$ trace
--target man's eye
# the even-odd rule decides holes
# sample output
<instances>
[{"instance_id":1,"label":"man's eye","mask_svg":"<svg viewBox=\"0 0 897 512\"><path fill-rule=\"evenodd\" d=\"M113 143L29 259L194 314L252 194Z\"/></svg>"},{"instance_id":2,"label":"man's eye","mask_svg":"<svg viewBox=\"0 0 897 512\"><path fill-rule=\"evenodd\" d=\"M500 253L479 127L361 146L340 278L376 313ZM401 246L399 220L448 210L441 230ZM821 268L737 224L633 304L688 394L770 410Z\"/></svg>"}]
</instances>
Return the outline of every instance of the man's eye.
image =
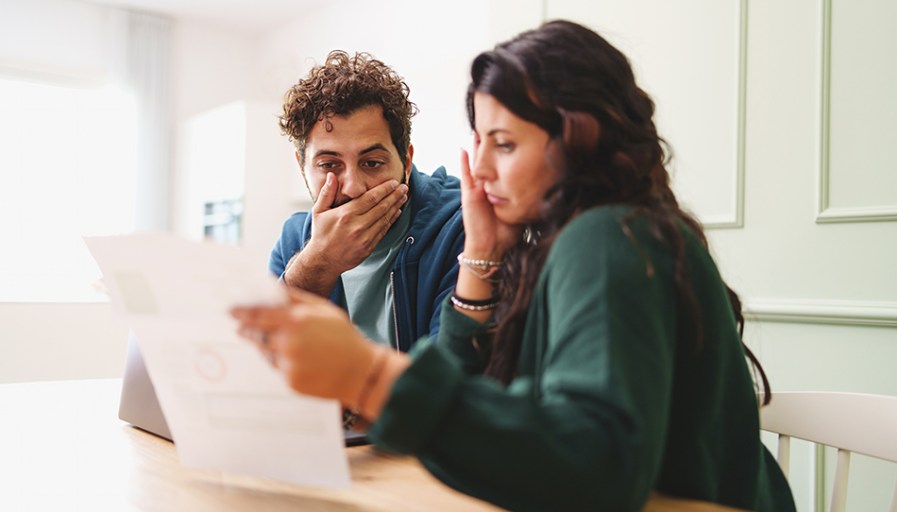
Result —
<instances>
[{"instance_id":1,"label":"man's eye","mask_svg":"<svg viewBox=\"0 0 897 512\"><path fill-rule=\"evenodd\" d=\"M367 168L372 169L376 169L386 164L384 163L386 162L370 160L372 161L365 161L362 165Z\"/></svg>"},{"instance_id":2,"label":"man's eye","mask_svg":"<svg viewBox=\"0 0 897 512\"><path fill-rule=\"evenodd\" d=\"M336 167L338 165L334 162L319 162L317 165L318 168L325 169L332 169Z\"/></svg>"}]
</instances>

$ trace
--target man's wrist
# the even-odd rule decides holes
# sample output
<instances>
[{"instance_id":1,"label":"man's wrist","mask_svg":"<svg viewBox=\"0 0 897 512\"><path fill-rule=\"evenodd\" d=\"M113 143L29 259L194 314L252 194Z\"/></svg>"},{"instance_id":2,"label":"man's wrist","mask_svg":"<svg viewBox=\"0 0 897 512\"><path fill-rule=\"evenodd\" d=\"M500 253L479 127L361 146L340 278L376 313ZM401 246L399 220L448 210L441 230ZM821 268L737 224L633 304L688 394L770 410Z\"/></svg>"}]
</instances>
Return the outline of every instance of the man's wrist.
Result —
<instances>
[{"instance_id":1,"label":"man's wrist","mask_svg":"<svg viewBox=\"0 0 897 512\"><path fill-rule=\"evenodd\" d=\"M288 286L313 292L321 296L328 296L341 273L328 267L326 259L318 257L313 249L306 247L291 258L283 275L284 283Z\"/></svg>"}]
</instances>

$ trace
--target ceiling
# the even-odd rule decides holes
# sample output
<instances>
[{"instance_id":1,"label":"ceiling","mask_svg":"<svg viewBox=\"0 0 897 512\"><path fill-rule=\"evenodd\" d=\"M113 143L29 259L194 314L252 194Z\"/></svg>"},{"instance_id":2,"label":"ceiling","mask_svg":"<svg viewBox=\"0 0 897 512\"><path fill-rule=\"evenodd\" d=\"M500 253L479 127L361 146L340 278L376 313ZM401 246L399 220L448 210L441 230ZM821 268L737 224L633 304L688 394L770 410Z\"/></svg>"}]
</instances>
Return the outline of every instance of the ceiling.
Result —
<instances>
[{"instance_id":1,"label":"ceiling","mask_svg":"<svg viewBox=\"0 0 897 512\"><path fill-rule=\"evenodd\" d=\"M169 16L176 19L203 22L249 34L256 34L276 27L301 15L304 10L323 4L326 0L87 0L88 2L97 4L131 8Z\"/></svg>"}]
</instances>

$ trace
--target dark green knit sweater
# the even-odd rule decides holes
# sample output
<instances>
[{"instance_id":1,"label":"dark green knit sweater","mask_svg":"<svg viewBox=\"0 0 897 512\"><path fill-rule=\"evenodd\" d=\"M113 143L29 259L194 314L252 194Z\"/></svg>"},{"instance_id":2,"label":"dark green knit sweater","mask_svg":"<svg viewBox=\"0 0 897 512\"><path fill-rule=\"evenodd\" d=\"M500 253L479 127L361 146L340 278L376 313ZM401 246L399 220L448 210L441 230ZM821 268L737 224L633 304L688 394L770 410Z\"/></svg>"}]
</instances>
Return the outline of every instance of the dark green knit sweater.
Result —
<instances>
[{"instance_id":1,"label":"dark green knit sweater","mask_svg":"<svg viewBox=\"0 0 897 512\"><path fill-rule=\"evenodd\" d=\"M780 469L760 441L756 394L724 286L709 252L689 233L686 252L688 277L698 302L702 342L697 345L694 322L680 299L673 281L673 258L668 248L650 235L647 221L637 218L629 224L636 242L624 235L622 219L632 210L618 206L595 208L576 217L557 237L541 275L529 310L516 378L506 387L479 374L485 359L470 340L486 327L455 311L448 301L443 305L441 330L435 342L417 344L412 365L398 381L370 435L377 445L394 452L416 455L438 479L463 492L513 510L640 510L650 490L752 510L794 511L793 497Z\"/></svg>"}]
</instances>

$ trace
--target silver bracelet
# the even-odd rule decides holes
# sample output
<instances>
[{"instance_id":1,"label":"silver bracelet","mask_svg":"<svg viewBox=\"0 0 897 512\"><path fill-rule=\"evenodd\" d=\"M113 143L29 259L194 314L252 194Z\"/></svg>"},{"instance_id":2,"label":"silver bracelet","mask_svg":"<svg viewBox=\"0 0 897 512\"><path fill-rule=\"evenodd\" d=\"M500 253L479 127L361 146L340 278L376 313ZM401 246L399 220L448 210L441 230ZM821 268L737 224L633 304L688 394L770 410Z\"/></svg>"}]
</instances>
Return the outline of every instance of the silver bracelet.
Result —
<instances>
[{"instance_id":1,"label":"silver bracelet","mask_svg":"<svg viewBox=\"0 0 897 512\"><path fill-rule=\"evenodd\" d=\"M502 264L501 262L487 260L466 258L460 253L458 257L459 266L466 269L478 278L493 283L497 282L497 279L493 277L501 268Z\"/></svg>"}]
</instances>

